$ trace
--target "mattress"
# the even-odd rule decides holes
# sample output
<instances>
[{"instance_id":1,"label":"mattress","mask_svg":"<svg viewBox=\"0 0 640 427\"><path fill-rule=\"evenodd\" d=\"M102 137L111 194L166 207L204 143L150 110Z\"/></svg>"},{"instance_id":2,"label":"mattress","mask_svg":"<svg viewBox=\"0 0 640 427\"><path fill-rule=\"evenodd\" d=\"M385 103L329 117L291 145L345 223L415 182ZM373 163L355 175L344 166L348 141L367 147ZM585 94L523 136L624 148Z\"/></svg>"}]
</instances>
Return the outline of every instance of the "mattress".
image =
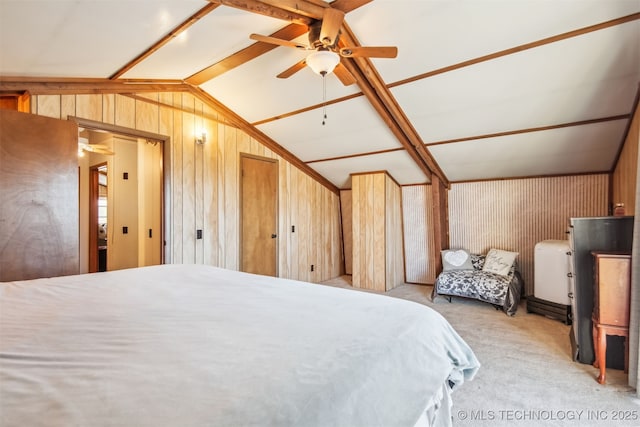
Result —
<instances>
[{"instance_id":1,"label":"mattress","mask_svg":"<svg viewBox=\"0 0 640 427\"><path fill-rule=\"evenodd\" d=\"M369 426L450 425L451 391L473 377L480 365L471 349L441 315L426 306L381 295L250 274L201 265L166 265L116 271L0 284L0 426Z\"/></svg>"}]
</instances>

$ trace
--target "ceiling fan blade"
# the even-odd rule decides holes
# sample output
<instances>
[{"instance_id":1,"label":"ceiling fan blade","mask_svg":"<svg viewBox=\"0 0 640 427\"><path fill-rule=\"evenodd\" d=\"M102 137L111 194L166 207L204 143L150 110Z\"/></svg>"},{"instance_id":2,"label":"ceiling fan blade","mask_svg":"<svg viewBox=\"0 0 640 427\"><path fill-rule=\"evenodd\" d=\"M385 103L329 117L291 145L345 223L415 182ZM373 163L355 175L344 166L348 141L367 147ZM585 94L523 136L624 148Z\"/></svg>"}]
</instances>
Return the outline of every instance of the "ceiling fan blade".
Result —
<instances>
[{"instance_id":1,"label":"ceiling fan blade","mask_svg":"<svg viewBox=\"0 0 640 427\"><path fill-rule=\"evenodd\" d=\"M398 47L384 46L379 46L377 47L346 47L340 49L340 55L344 57L363 57L386 58L395 58L397 55Z\"/></svg>"},{"instance_id":2,"label":"ceiling fan blade","mask_svg":"<svg viewBox=\"0 0 640 427\"><path fill-rule=\"evenodd\" d=\"M251 34L250 39L261 42L278 45L282 46L295 48L304 50L308 50L309 48L308 46L290 41L273 37L256 34Z\"/></svg>"},{"instance_id":3,"label":"ceiling fan blade","mask_svg":"<svg viewBox=\"0 0 640 427\"><path fill-rule=\"evenodd\" d=\"M79 142L79 149L89 152L106 155L114 155L114 153L107 145L99 144L90 144L82 142Z\"/></svg>"},{"instance_id":4,"label":"ceiling fan blade","mask_svg":"<svg viewBox=\"0 0 640 427\"><path fill-rule=\"evenodd\" d=\"M357 82L355 78L342 63L339 63L334 70L336 77L346 86L352 85Z\"/></svg>"},{"instance_id":5,"label":"ceiling fan blade","mask_svg":"<svg viewBox=\"0 0 640 427\"><path fill-rule=\"evenodd\" d=\"M332 46L336 43L338 35L344 19L345 13L340 10L329 7L324 10L319 41L325 46Z\"/></svg>"},{"instance_id":6,"label":"ceiling fan blade","mask_svg":"<svg viewBox=\"0 0 640 427\"><path fill-rule=\"evenodd\" d=\"M96 148L90 148L86 151L90 151L97 154L109 155L113 155L116 154L112 151L108 149Z\"/></svg>"},{"instance_id":7,"label":"ceiling fan blade","mask_svg":"<svg viewBox=\"0 0 640 427\"><path fill-rule=\"evenodd\" d=\"M303 59L291 67L277 75L278 78L280 78L284 79L289 77L306 67L306 59Z\"/></svg>"}]
</instances>

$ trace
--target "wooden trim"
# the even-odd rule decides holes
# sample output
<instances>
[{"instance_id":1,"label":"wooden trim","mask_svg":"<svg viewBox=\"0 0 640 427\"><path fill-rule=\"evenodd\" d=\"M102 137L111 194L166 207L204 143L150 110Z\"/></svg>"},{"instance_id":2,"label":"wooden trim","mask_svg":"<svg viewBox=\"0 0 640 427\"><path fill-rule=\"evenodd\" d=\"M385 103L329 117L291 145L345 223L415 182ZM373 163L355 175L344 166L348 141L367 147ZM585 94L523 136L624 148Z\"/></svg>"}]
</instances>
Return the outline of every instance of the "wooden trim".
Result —
<instances>
[{"instance_id":1,"label":"wooden trim","mask_svg":"<svg viewBox=\"0 0 640 427\"><path fill-rule=\"evenodd\" d=\"M430 182L428 183L424 183L406 184L405 184L400 187L406 187L419 186L432 185L432 183Z\"/></svg>"},{"instance_id":2,"label":"wooden trim","mask_svg":"<svg viewBox=\"0 0 640 427\"><path fill-rule=\"evenodd\" d=\"M260 56L279 46L262 42L257 42L198 72L186 78L185 81L190 84L198 86L235 68ZM280 38L287 40L292 40L301 35L307 32L307 27L296 24L290 24L270 35L273 37Z\"/></svg>"},{"instance_id":3,"label":"wooden trim","mask_svg":"<svg viewBox=\"0 0 640 427\"><path fill-rule=\"evenodd\" d=\"M311 18L302 14L289 11L285 9L267 4L257 0L208 0L208 1L230 7L236 8L248 12L263 15L269 17L303 25L309 25L316 19L320 19L322 16ZM304 5L309 6L308 2L303 4L303 0L299 0L300 6ZM307 7L307 16L309 11Z\"/></svg>"},{"instance_id":4,"label":"wooden trim","mask_svg":"<svg viewBox=\"0 0 640 427\"><path fill-rule=\"evenodd\" d=\"M141 138L164 143L169 141L171 137L164 135L131 128L124 127L107 123L96 121L74 116L68 116L67 119L76 122L80 127L98 130L108 131L108 132L135 138Z\"/></svg>"},{"instance_id":5,"label":"wooden trim","mask_svg":"<svg viewBox=\"0 0 640 427\"><path fill-rule=\"evenodd\" d=\"M476 140L514 135L563 128L568 127L585 125L610 121L629 119L631 116L627 114L620 115L560 124L530 128L479 135L440 141L429 143L425 143L425 147ZM404 150L404 148L395 148L393 149L381 150L369 152L346 155L327 158L317 159L306 161L307 164L361 157L373 155L390 153Z\"/></svg>"},{"instance_id":6,"label":"wooden trim","mask_svg":"<svg viewBox=\"0 0 640 427\"><path fill-rule=\"evenodd\" d=\"M301 16L315 20L322 19L324 11L324 9L330 6L326 3L323 5L306 0L261 0L260 3L271 5L280 15L284 11L291 13L295 16ZM238 3L245 4L245 0ZM211 1L218 1L216 0L208 0Z\"/></svg>"},{"instance_id":7,"label":"wooden trim","mask_svg":"<svg viewBox=\"0 0 640 427\"><path fill-rule=\"evenodd\" d=\"M372 171L358 172L350 173L350 177L364 175L377 174L381 173L384 174L390 178L398 187L402 187L394 177L386 170L374 170L376 171Z\"/></svg>"},{"instance_id":8,"label":"wooden trim","mask_svg":"<svg viewBox=\"0 0 640 427\"><path fill-rule=\"evenodd\" d=\"M405 151L405 148L396 148L392 149L380 150L377 151L347 155L339 156L331 158L326 158L307 161L305 163L309 164L312 163L317 163L321 162L330 161L341 160L351 158L361 157L373 155L383 154L400 151Z\"/></svg>"},{"instance_id":9,"label":"wooden trim","mask_svg":"<svg viewBox=\"0 0 640 427\"><path fill-rule=\"evenodd\" d=\"M631 112L628 116L628 122L622 137L621 142L610 172L614 173L616 168L618 164L624 148L625 143L627 139L632 126L633 120L635 113L638 109L640 104L640 83L636 92L636 93Z\"/></svg>"},{"instance_id":10,"label":"wooden trim","mask_svg":"<svg viewBox=\"0 0 640 427\"><path fill-rule=\"evenodd\" d=\"M73 121L80 127L97 130L101 130L122 136L145 139L162 143L163 149L162 155L163 159L160 167L160 171L162 176L162 187L160 195L161 215L161 220L162 226L160 239L162 251L161 254L161 263L166 264L171 263L171 187L172 183L171 176L171 138L168 136L106 123L72 116L68 116L66 120Z\"/></svg>"},{"instance_id":11,"label":"wooden trim","mask_svg":"<svg viewBox=\"0 0 640 427\"><path fill-rule=\"evenodd\" d=\"M317 104L307 107L289 112L265 119L251 123L256 126L300 114L317 109L323 108L325 106L336 104L341 102L360 97L365 95L361 92L327 101L325 103Z\"/></svg>"},{"instance_id":12,"label":"wooden trim","mask_svg":"<svg viewBox=\"0 0 640 427\"><path fill-rule=\"evenodd\" d=\"M56 78L0 77L0 91L28 91L31 95L100 94L107 94L114 93L118 94L129 93L162 92L186 92L190 90L190 86L180 81L172 80L150 80L144 81L99 79L87 78Z\"/></svg>"},{"instance_id":13,"label":"wooden trim","mask_svg":"<svg viewBox=\"0 0 640 427\"><path fill-rule=\"evenodd\" d=\"M0 98L7 98L12 99L15 104L15 110L21 112L30 113L30 94L26 91L22 90L20 91L0 91Z\"/></svg>"},{"instance_id":14,"label":"wooden trim","mask_svg":"<svg viewBox=\"0 0 640 427\"><path fill-rule=\"evenodd\" d=\"M440 254L442 250L449 248L449 235L448 212L448 190L438 178L434 176L432 188L432 198L433 204L432 208L434 227L434 249L435 271L436 278L442 270L442 262Z\"/></svg>"},{"instance_id":15,"label":"wooden trim","mask_svg":"<svg viewBox=\"0 0 640 427\"><path fill-rule=\"evenodd\" d=\"M407 279L407 274L406 251L406 243L404 221L405 216L404 213L404 196L402 190L402 186L389 175L393 181L397 184L399 192L400 200L400 225L402 241L401 245L402 253L403 282L406 283Z\"/></svg>"},{"instance_id":16,"label":"wooden trim","mask_svg":"<svg viewBox=\"0 0 640 427\"><path fill-rule=\"evenodd\" d=\"M405 148L430 180L432 174L437 175L444 183L448 185L447 179L437 163L426 149L419 135L368 58L358 57L350 60L343 60L343 63L356 78L358 84L369 101ZM345 44L351 46L360 46L354 34L345 22L343 24L340 45Z\"/></svg>"},{"instance_id":17,"label":"wooden trim","mask_svg":"<svg viewBox=\"0 0 640 427\"><path fill-rule=\"evenodd\" d=\"M331 7L347 13L373 0L336 0L329 5L321 0L302 0L264 1L258 2L253 0L249 1L232 0L226 1L208 0L211 2L241 9L251 13L256 13L287 20L292 23L270 35L270 36L290 41L306 33L310 24L316 20L322 19L325 7ZM186 78L186 82L193 85L199 85L223 74L274 49L278 46L262 42L258 42L237 52L218 62ZM298 19L292 20L288 19L287 16L294 16Z\"/></svg>"},{"instance_id":18,"label":"wooden trim","mask_svg":"<svg viewBox=\"0 0 640 427\"><path fill-rule=\"evenodd\" d=\"M99 209L98 205L99 195L99 168L108 164L104 162L89 167L89 179L90 177L89 194L89 248L88 259L89 263L88 272L91 273L98 272L99 268L99 261L98 240L96 231L99 223L98 220L98 213Z\"/></svg>"},{"instance_id":19,"label":"wooden trim","mask_svg":"<svg viewBox=\"0 0 640 427\"><path fill-rule=\"evenodd\" d=\"M30 93L25 91L22 95L18 97L18 111L28 113L30 113L31 96Z\"/></svg>"},{"instance_id":20,"label":"wooden trim","mask_svg":"<svg viewBox=\"0 0 640 427\"><path fill-rule=\"evenodd\" d=\"M534 48L586 34L592 32L623 24L629 22L640 19L640 13L636 13L630 15L564 33L514 47L465 61L428 72L392 83L387 87L391 88L420 80L426 78L474 65L501 57L517 53Z\"/></svg>"},{"instance_id":21,"label":"wooden trim","mask_svg":"<svg viewBox=\"0 0 640 427\"><path fill-rule=\"evenodd\" d=\"M499 137L550 130L599 123L627 119L631 116L626 114L624 115L620 115L594 119L544 126L514 130L466 137L440 141L425 144L427 147L461 142Z\"/></svg>"},{"instance_id":22,"label":"wooden trim","mask_svg":"<svg viewBox=\"0 0 640 427\"><path fill-rule=\"evenodd\" d=\"M175 38L203 17L218 7L220 4L209 3L202 8L179 25L158 41L135 58L123 66L109 77L110 80L114 80L120 77L128 71Z\"/></svg>"},{"instance_id":23,"label":"wooden trim","mask_svg":"<svg viewBox=\"0 0 640 427\"><path fill-rule=\"evenodd\" d=\"M609 171L598 171L596 172L573 173L561 174L533 175L525 176L519 176L499 178L492 178L471 180L450 181L451 184L456 184L473 183L480 182L501 181L516 180L525 179L550 178L572 176L602 175L610 175Z\"/></svg>"}]
</instances>

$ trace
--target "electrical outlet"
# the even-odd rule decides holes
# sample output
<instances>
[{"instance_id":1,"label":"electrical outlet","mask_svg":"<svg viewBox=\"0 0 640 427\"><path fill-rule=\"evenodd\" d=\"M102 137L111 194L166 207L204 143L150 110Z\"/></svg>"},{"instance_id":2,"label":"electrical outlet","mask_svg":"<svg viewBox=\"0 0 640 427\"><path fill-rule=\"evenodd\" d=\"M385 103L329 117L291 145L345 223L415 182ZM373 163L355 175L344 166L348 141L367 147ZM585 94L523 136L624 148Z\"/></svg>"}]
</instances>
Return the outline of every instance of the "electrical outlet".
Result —
<instances>
[{"instance_id":1,"label":"electrical outlet","mask_svg":"<svg viewBox=\"0 0 640 427\"><path fill-rule=\"evenodd\" d=\"M200 229L196 230L196 238L198 239L202 239L203 237L202 231L203 230Z\"/></svg>"},{"instance_id":2,"label":"electrical outlet","mask_svg":"<svg viewBox=\"0 0 640 427\"><path fill-rule=\"evenodd\" d=\"M312 273L314 270L314 266L312 263L310 270Z\"/></svg>"}]
</instances>

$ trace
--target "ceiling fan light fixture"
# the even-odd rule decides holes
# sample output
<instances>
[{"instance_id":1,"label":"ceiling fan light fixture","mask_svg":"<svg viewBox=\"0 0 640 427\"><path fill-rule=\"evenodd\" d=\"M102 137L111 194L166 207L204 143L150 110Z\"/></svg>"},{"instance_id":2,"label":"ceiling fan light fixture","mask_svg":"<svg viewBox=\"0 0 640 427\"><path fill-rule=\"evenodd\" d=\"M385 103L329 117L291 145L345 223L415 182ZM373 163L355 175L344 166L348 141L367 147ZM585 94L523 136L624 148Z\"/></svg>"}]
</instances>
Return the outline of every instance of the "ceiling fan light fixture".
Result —
<instances>
[{"instance_id":1,"label":"ceiling fan light fixture","mask_svg":"<svg viewBox=\"0 0 640 427\"><path fill-rule=\"evenodd\" d=\"M323 76L331 73L338 64L340 62L340 58L338 54L334 52L326 50L320 50L311 53L307 56L306 61L307 64L315 73Z\"/></svg>"}]
</instances>

